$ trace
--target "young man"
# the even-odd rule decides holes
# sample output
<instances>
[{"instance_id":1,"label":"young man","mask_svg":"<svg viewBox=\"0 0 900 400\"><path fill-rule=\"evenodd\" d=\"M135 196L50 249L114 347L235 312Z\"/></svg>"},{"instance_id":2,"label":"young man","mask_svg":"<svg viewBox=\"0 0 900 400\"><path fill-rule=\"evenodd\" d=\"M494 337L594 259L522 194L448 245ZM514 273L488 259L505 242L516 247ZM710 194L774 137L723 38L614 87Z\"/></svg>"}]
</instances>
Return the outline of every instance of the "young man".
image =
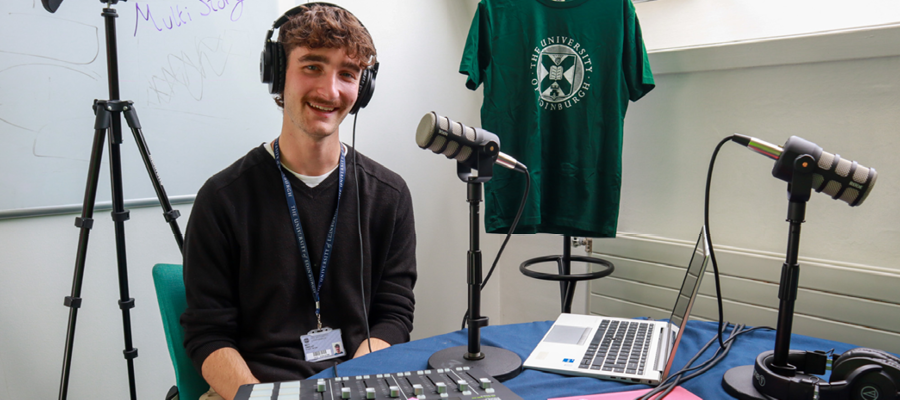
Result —
<instances>
[{"instance_id":1,"label":"young man","mask_svg":"<svg viewBox=\"0 0 900 400\"><path fill-rule=\"evenodd\" d=\"M415 258L415 232L410 192L401 177L339 141L339 125L356 103L362 72L375 63L375 50L368 32L354 16L336 5L310 4L279 28L279 40L286 56L283 91L276 96L276 103L283 108L282 131L276 140L263 144L208 180L198 193L186 231L184 273L188 307L181 320L185 333L185 346L196 367L211 386L210 396L232 399L241 384L302 379L344 360L409 340L414 310Z\"/></svg>"}]
</instances>

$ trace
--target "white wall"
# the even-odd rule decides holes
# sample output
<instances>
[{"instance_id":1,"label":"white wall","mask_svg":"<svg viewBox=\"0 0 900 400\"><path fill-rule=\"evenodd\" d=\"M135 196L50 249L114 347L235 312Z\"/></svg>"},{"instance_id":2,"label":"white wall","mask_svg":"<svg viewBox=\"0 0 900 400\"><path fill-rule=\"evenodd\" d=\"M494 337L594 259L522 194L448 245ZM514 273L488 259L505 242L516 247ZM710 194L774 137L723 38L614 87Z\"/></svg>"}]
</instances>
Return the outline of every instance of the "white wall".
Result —
<instances>
[{"instance_id":1,"label":"white wall","mask_svg":"<svg viewBox=\"0 0 900 400\"><path fill-rule=\"evenodd\" d=\"M900 19L900 3L892 0L860 0L856 1L828 0L733 0L725 2L714 0L658 0L636 4L646 45L652 51L719 45L825 33L897 24Z\"/></svg>"},{"instance_id":2,"label":"white wall","mask_svg":"<svg viewBox=\"0 0 900 400\"><path fill-rule=\"evenodd\" d=\"M900 96L900 56L869 59L664 75L657 77L658 89L629 110L624 159L622 208L619 231L650 233L665 237L689 239L702 222L704 181L712 152L719 140L735 132L758 137L780 145L792 134L813 141L827 150L876 169L880 174L870 197L857 208L813 192L802 231L800 252L804 256L897 269L900 207L896 201L899 189L900 163L895 156ZM787 235L785 183L771 176L772 161L729 143L720 152L712 182L710 220L714 243L784 253Z\"/></svg>"},{"instance_id":3,"label":"white wall","mask_svg":"<svg viewBox=\"0 0 900 400\"><path fill-rule=\"evenodd\" d=\"M667 73L657 75L657 89L630 108L626 122L622 204L619 230L691 238L702 218L702 191L709 159L717 140L737 132L780 144L794 134L879 171L878 183L866 203L855 209L815 193L809 205L801 243L801 255L896 269L898 231L895 226L900 213L896 203L898 162L894 154L900 102L900 48L885 51L874 38L895 34L900 23L900 2L875 0L851 3L840 1L736 1L728 5L704 0L678 1L663 0L636 5L652 60L670 61L674 53L740 56L744 48L761 60L745 60L742 67L705 71L701 65L680 69L667 64ZM713 182L711 224L717 243L783 252L787 233L785 183L770 177L771 163L730 143L721 152ZM808 51L820 56L783 62L790 65L773 65L761 58L781 58L786 53ZM857 49L848 61L831 55L845 51L847 42ZM692 52L691 47L709 47L709 53Z\"/></svg>"}]
</instances>

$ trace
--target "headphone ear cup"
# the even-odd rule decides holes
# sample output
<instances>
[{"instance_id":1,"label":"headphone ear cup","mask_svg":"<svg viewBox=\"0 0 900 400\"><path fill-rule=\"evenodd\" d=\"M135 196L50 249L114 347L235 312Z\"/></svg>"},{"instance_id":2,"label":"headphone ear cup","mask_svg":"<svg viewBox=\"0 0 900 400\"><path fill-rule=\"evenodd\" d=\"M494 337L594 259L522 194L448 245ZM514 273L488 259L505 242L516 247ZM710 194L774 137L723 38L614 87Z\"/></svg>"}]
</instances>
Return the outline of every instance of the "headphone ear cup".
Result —
<instances>
[{"instance_id":1,"label":"headphone ear cup","mask_svg":"<svg viewBox=\"0 0 900 400\"><path fill-rule=\"evenodd\" d=\"M380 63L377 63L372 66L362 71L360 78L359 90L357 99L350 111L351 114L355 114L362 108L366 107L370 101L374 93L375 87L375 81Z\"/></svg>"},{"instance_id":2,"label":"headphone ear cup","mask_svg":"<svg viewBox=\"0 0 900 400\"><path fill-rule=\"evenodd\" d=\"M900 398L900 393L898 393L898 382L895 378L888 375L884 369L879 368L874 364L868 364L855 370L848 378L849 394L848 399L857 400L895 400Z\"/></svg>"},{"instance_id":3,"label":"headphone ear cup","mask_svg":"<svg viewBox=\"0 0 900 400\"><path fill-rule=\"evenodd\" d=\"M273 42L273 80L272 84L270 86L270 94L281 94L284 90L286 66L286 57L283 45L279 42Z\"/></svg>"},{"instance_id":4,"label":"headphone ear cup","mask_svg":"<svg viewBox=\"0 0 900 400\"><path fill-rule=\"evenodd\" d=\"M899 399L898 389L900 384L900 359L893 355L876 349L864 348L856 348L843 353L833 364L830 382L835 382L846 380L850 388L851 398L865 400L871 399L878 395L882 399Z\"/></svg>"},{"instance_id":5,"label":"headphone ear cup","mask_svg":"<svg viewBox=\"0 0 900 400\"><path fill-rule=\"evenodd\" d=\"M275 94L272 90L277 70L273 58L275 54L275 43L270 40L266 40L263 51L261 52L260 61L260 77L262 83L268 84L269 88L269 92Z\"/></svg>"}]
</instances>

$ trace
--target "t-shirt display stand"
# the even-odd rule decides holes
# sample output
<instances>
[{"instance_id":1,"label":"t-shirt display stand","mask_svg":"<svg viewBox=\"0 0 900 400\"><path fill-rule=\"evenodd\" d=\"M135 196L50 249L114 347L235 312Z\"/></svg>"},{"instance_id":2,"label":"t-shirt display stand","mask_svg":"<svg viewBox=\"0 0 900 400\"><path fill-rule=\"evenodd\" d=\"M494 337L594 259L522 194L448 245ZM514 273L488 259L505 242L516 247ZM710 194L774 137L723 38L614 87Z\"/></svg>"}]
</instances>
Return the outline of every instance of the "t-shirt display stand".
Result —
<instances>
[{"instance_id":1,"label":"t-shirt display stand","mask_svg":"<svg viewBox=\"0 0 900 400\"><path fill-rule=\"evenodd\" d=\"M561 312L570 313L576 285L578 281L592 280L601 278L610 275L614 270L614 266L610 261L598 258L586 256L571 256L572 237L564 234L563 254L538 257L526 260L520 266L520 271L525 275L534 278L544 280L559 281L561 301ZM602 266L605 268L582 274L571 274L571 261L584 262ZM558 266L558 273L554 274L538 272L528 269L530 265L555 261Z\"/></svg>"}]
</instances>

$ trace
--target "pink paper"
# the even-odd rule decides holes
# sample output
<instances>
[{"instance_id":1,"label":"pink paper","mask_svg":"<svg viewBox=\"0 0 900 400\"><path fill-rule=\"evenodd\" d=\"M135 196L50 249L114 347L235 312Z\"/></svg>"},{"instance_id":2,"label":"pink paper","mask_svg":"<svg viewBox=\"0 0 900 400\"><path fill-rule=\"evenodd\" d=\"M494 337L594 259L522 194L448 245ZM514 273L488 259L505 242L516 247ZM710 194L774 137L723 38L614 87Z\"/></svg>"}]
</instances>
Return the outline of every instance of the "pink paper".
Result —
<instances>
[{"instance_id":1,"label":"pink paper","mask_svg":"<svg viewBox=\"0 0 900 400\"><path fill-rule=\"evenodd\" d=\"M632 400L650 391L652 389L644 389L630 391L576 396L547 399L549 400ZM664 398L668 400L702 400L701 398L679 386Z\"/></svg>"}]
</instances>

